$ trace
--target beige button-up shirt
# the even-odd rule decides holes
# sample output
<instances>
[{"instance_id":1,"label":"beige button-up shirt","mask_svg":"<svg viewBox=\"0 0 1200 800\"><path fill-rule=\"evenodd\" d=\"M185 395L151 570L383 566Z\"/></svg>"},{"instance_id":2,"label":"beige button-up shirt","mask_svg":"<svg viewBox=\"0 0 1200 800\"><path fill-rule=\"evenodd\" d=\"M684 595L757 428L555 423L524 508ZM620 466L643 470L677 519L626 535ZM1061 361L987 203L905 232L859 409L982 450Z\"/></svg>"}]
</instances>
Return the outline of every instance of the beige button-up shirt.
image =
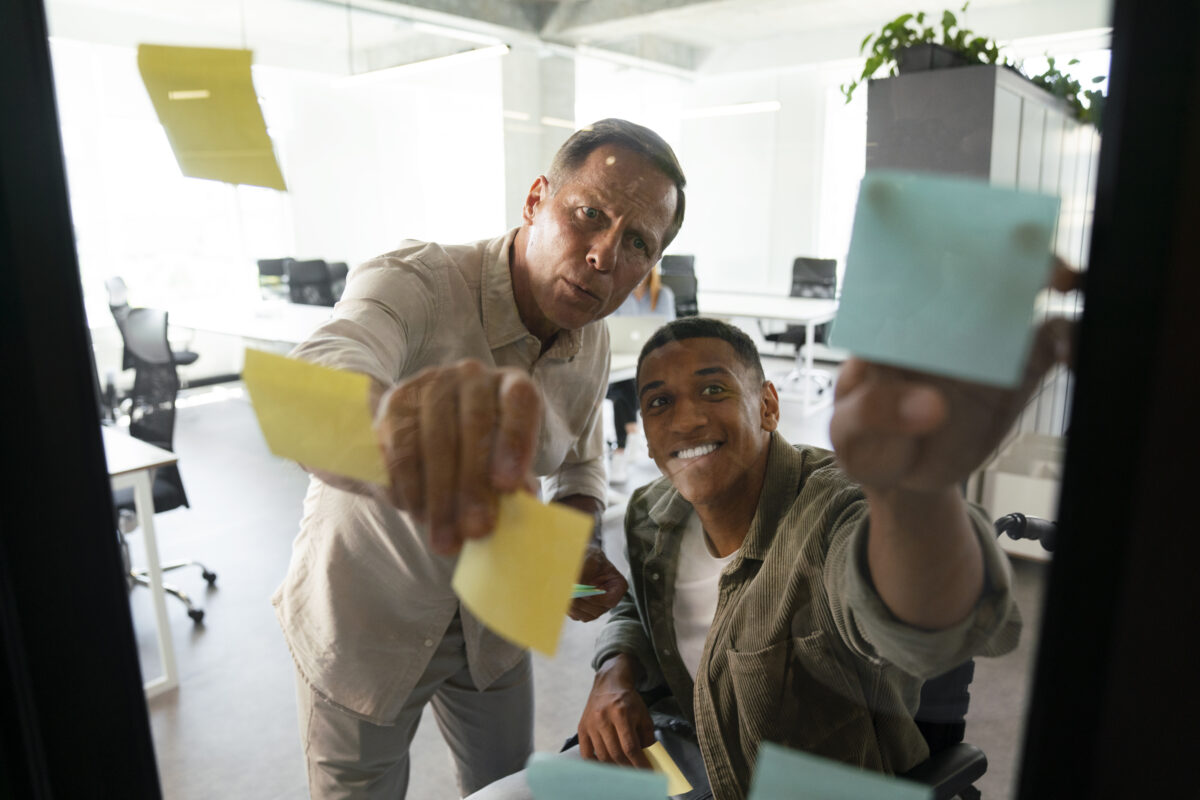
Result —
<instances>
[{"instance_id":1,"label":"beige button-up shirt","mask_svg":"<svg viewBox=\"0 0 1200 800\"><path fill-rule=\"evenodd\" d=\"M316 363L364 373L389 386L425 368L474 357L489 366L521 368L527 372L543 394L544 414L534 466L546 500L578 494L606 498L601 404L607 387L609 349L607 328L601 321L574 332L561 332L546 352L518 317L509 268L510 248L515 230L504 236L472 244L448 246L412 241L355 269L331 318L292 354ZM299 671L316 691L347 712L381 725L394 722L460 605L449 584L456 559L431 552L427 531L408 514L373 499L342 491L313 478L310 483L288 573L271 600ZM462 608L467 660L476 686L482 689L517 663L523 650L493 634Z\"/></svg>"}]
</instances>

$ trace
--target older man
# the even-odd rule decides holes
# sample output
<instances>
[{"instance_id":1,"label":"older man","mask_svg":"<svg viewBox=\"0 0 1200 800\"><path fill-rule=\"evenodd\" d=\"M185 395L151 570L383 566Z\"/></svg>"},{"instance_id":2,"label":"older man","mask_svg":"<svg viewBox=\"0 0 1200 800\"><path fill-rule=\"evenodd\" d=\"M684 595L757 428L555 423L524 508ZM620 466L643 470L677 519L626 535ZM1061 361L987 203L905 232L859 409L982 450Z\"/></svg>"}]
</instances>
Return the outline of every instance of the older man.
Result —
<instances>
[{"instance_id":1,"label":"older man","mask_svg":"<svg viewBox=\"0 0 1200 800\"><path fill-rule=\"evenodd\" d=\"M459 604L448 582L463 539L484 536L493 529L498 495L527 486L539 476L544 497L599 515L606 495L601 406L607 383L608 338L602 322L653 267L683 222L685 178L670 147L652 131L622 120L605 120L573 135L527 194L520 227L494 239L455 247L413 241L354 270L332 319L293 352L301 358L366 374L373 379L376 425L392 483L386 491L316 472L310 484L288 574L272 600L295 661L301 729L313 797L397 798L405 795L409 771L408 748L425 704L430 703L458 766L459 788L465 794L521 767L532 748L532 693L528 653L490 633ZM589 552L580 580L606 589L605 594L573 604L573 618L591 620L615 605L627 586L596 543Z\"/></svg>"},{"instance_id":2,"label":"older man","mask_svg":"<svg viewBox=\"0 0 1200 800\"><path fill-rule=\"evenodd\" d=\"M790 445L778 434L779 404L775 388L765 380L755 345L744 333L720 321L689 317L669 323L647 341L638 363L638 394L649 448L664 477L634 493L625 519L632 589L610 618L596 646L596 680L579 724L579 755L619 764L647 766L642 748L654 742L656 727L671 731L698 787L693 797L744 798L760 743L766 739L877 771L904 772L929 756L913 718L922 682L978 654L997 655L1015 647L1021 623L1009 591L1009 572L988 519L964 502L957 487L1009 426L1037 378L1053 360L1055 327L1043 331L1024 388L1005 391L849 360L841 373L831 433L836 452ZM478 794L478 799L528 797L522 775L513 775ZM660 697L647 709L646 693Z\"/></svg>"}]
</instances>

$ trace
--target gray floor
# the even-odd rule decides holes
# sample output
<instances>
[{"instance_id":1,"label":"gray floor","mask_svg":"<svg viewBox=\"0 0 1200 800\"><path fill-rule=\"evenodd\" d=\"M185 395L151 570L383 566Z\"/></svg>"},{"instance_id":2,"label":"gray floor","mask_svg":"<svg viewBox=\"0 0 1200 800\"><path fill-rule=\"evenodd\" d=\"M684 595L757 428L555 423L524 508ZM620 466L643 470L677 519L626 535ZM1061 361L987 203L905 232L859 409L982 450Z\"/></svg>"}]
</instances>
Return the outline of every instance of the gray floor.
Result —
<instances>
[{"instance_id":1,"label":"gray floor","mask_svg":"<svg viewBox=\"0 0 1200 800\"><path fill-rule=\"evenodd\" d=\"M307 478L295 466L271 457L260 438L249 404L231 388L191 393L178 415L176 446L192 507L159 515L157 522L163 561L186 556L201 558L219 575L216 588L207 592L196 570L185 570L172 578L207 609L204 627L194 627L177 601L168 604L182 685L149 703L162 786L167 799L296 800L307 796L298 739L291 661L268 600L286 570ZM986 751L991 766L979 785L986 798L1007 798L1016 765L1030 659L1036 637L1045 567L1039 563L1014 563L1018 600L1028 625L1019 650L1003 658L980 660L974 685L967 737ZM535 657L537 711L535 741L537 749L554 751L574 729L592 680L588 662L597 624L568 623L556 659ZM457 796L449 756L432 721L426 719L416 734L410 799L440 800ZM784 393L783 428L789 439L827 445L828 408L802 420L793 397ZM140 589L130 596L146 675L158 674L159 666L147 593ZM611 552L619 552L619 523L613 521L604 532ZM130 539L135 563L144 560L140 535ZM654 474L652 465L644 465L629 483Z\"/></svg>"}]
</instances>

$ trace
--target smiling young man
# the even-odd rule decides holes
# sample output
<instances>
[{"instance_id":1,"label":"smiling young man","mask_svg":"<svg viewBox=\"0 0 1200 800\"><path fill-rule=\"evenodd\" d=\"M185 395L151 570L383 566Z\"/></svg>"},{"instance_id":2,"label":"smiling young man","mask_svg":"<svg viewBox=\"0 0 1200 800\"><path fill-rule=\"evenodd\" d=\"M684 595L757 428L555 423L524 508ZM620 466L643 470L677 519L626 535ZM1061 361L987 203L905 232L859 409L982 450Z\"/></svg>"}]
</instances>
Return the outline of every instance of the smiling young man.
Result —
<instances>
[{"instance_id":1,"label":"smiling young man","mask_svg":"<svg viewBox=\"0 0 1200 800\"><path fill-rule=\"evenodd\" d=\"M459 793L467 793L523 766L532 746L532 672L528 653L491 633L459 605L449 583L461 541L491 533L499 494L524 488L540 477L543 496L599 515L606 495L601 405L607 385L608 337L602 321L647 274L683 223L685 178L670 147L652 131L622 120L603 120L571 136L527 194L520 227L493 239L459 246L412 241L353 270L331 320L292 353L300 358L366 374L373 380L377 433L391 479L386 490L314 471L286 579L272 599L296 665L301 731L312 797L403 798L409 775L408 748L424 707L431 704L458 768ZM625 581L594 544L579 579L605 589L605 594L573 603L571 617L590 620L610 609L625 592Z\"/></svg>"},{"instance_id":2,"label":"smiling young man","mask_svg":"<svg viewBox=\"0 0 1200 800\"><path fill-rule=\"evenodd\" d=\"M631 586L596 641L595 682L579 722L579 747L563 755L647 767L642 749L662 737L694 787L687 800L745 798L760 743L768 740L877 771L904 772L929 756L927 746L913 719L922 682L976 655L1000 655L1015 646L1021 623L1009 591L1009 569L987 518L961 500L958 484L997 444L1047 367L1063 352L1064 326L1047 324L1039 334L1023 385L1013 391L978 386L849 359L840 374L831 433L836 452L788 444L778 433L780 406L774 386L765 379L755 345L744 333L721 321L692 317L669 322L647 341L639 359L636 381L650 453L665 476L632 494L625 520ZM519 773L481 791L472 800L516 800L532 796Z\"/></svg>"}]
</instances>

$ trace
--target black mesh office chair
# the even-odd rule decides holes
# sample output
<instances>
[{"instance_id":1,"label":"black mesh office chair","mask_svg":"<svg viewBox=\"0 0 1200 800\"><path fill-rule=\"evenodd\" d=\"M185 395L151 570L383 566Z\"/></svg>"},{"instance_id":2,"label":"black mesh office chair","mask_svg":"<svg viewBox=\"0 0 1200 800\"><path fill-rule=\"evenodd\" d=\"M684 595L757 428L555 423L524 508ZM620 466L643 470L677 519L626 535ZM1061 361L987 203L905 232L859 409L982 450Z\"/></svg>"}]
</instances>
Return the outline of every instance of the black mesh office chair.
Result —
<instances>
[{"instance_id":1,"label":"black mesh office chair","mask_svg":"<svg viewBox=\"0 0 1200 800\"><path fill-rule=\"evenodd\" d=\"M127 352L132 358L135 377L133 389L130 395L130 434L134 437L172 452L176 402L179 384L174 357L167 340L167 312L158 309L132 308L127 315L125 337ZM189 505L178 467L171 465L155 469L152 484L154 511L158 513ZM114 503L118 511L118 533L131 585L149 585L148 571L131 568L128 546L124 535L137 525L133 489L114 490ZM180 599L187 607L189 616L197 623L203 620L204 610L196 608L187 594L177 587L164 584L164 590ZM209 586L214 585L217 575L200 563L190 559L162 565L160 569L165 572L188 566L198 566Z\"/></svg>"},{"instance_id":2,"label":"black mesh office chair","mask_svg":"<svg viewBox=\"0 0 1200 800\"><path fill-rule=\"evenodd\" d=\"M695 257L692 255L664 255L660 262L660 274L665 275L685 275L694 276L694 261Z\"/></svg>"},{"instance_id":3,"label":"black mesh office chair","mask_svg":"<svg viewBox=\"0 0 1200 800\"><path fill-rule=\"evenodd\" d=\"M128 302L127 293L127 286L122 277L114 276L106 280L105 284L108 294L109 306L125 344L122 362L122 370L134 368L134 361L131 356L126 338L126 321L132 309ZM173 350L176 365L185 366L194 363L198 358L198 353L187 349Z\"/></svg>"},{"instance_id":4,"label":"black mesh office chair","mask_svg":"<svg viewBox=\"0 0 1200 800\"><path fill-rule=\"evenodd\" d=\"M699 312L697 298L697 280L694 275L674 274L669 274L662 273L660 277L663 285L668 286L674 294L675 317L697 316Z\"/></svg>"},{"instance_id":5,"label":"black mesh office chair","mask_svg":"<svg viewBox=\"0 0 1200 800\"><path fill-rule=\"evenodd\" d=\"M258 280L260 289L260 294L263 299L277 298L288 299L287 278L287 263L293 259L287 258L279 258L275 259L257 259L257 264L259 276Z\"/></svg>"},{"instance_id":6,"label":"black mesh office chair","mask_svg":"<svg viewBox=\"0 0 1200 800\"><path fill-rule=\"evenodd\" d=\"M798 256L794 261L790 297L833 299L837 297L837 263L835 259L818 259ZM810 375L805 368L801 354L807 338L806 326L789 324L783 332L763 332L764 340L794 345L796 361L792 370L782 379L781 383L792 383L806 379L813 380L819 393L832 388L833 375L825 370L814 370ZM814 325L814 343L823 343L827 341L830 323Z\"/></svg>"},{"instance_id":7,"label":"black mesh office chair","mask_svg":"<svg viewBox=\"0 0 1200 800\"><path fill-rule=\"evenodd\" d=\"M333 306L335 301L329 267L323 259L300 261L288 261L285 265L287 272L289 294L291 302L299 304Z\"/></svg>"}]
</instances>

